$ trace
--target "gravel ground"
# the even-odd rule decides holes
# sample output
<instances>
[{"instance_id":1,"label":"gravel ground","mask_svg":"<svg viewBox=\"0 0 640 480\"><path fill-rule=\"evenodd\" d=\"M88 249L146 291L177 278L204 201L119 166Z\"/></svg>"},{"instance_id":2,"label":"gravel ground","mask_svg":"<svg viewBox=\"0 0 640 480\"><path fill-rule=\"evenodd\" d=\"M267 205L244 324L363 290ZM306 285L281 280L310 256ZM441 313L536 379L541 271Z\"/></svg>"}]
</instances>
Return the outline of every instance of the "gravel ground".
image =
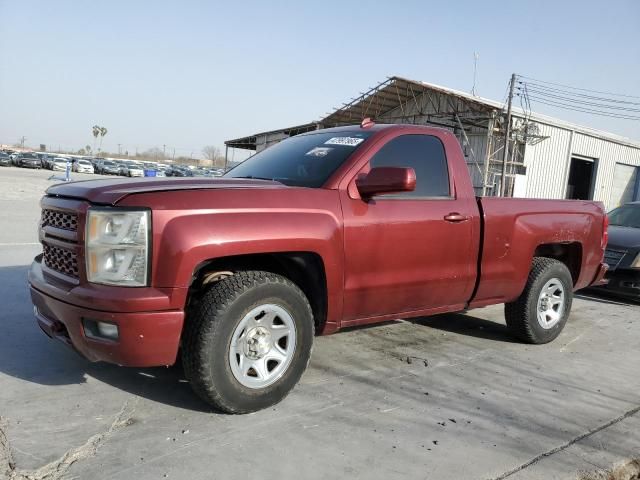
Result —
<instances>
[{"instance_id":1,"label":"gravel ground","mask_svg":"<svg viewBox=\"0 0 640 480\"><path fill-rule=\"evenodd\" d=\"M38 200L48 185L51 172L4 168L0 170L0 287L2 335L0 345L0 477L42 479L77 478L198 479L293 478L326 479L344 478L513 479L575 479L580 472L603 472L640 454L640 305L579 294L564 334L550 345L530 346L514 342L505 329L501 306L410 321L398 321L317 338L309 370L289 397L273 409L243 416L215 414L192 394L179 365L170 368L128 369L105 364L91 364L42 334L34 322L26 284L27 265L40 250L37 240Z\"/></svg>"}]
</instances>

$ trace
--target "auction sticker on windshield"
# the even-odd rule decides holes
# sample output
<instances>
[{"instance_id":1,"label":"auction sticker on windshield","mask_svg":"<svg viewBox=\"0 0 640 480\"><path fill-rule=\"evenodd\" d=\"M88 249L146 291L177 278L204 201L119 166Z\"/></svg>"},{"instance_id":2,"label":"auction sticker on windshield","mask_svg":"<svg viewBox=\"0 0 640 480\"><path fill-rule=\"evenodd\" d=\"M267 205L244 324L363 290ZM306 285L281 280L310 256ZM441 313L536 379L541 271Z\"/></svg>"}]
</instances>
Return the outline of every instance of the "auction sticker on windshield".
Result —
<instances>
[{"instance_id":1,"label":"auction sticker on windshield","mask_svg":"<svg viewBox=\"0 0 640 480\"><path fill-rule=\"evenodd\" d=\"M324 143L328 145L339 145L355 147L365 140L363 138L351 137L333 137L324 142Z\"/></svg>"}]
</instances>

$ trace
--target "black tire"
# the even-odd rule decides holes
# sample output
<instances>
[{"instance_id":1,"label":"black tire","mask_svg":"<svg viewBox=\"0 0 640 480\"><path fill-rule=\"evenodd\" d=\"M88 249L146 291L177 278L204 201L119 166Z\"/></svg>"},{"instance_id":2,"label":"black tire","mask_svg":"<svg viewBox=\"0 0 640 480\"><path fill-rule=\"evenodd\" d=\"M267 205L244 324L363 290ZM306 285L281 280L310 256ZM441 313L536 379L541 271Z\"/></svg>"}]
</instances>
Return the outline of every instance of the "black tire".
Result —
<instances>
[{"instance_id":1,"label":"black tire","mask_svg":"<svg viewBox=\"0 0 640 480\"><path fill-rule=\"evenodd\" d=\"M505 317L507 325L514 336L524 342L532 344L542 344L550 342L559 336L567 321L571 310L573 295L573 280L570 272L564 263L554 259L542 257L535 257L533 261L526 285L520 297L513 302L505 304ZM542 290L546 283L554 278L560 281L564 289L563 302L563 312L558 322L549 328L543 328L538 319L538 301Z\"/></svg>"},{"instance_id":2,"label":"black tire","mask_svg":"<svg viewBox=\"0 0 640 480\"><path fill-rule=\"evenodd\" d=\"M281 401L296 385L306 368L310 359L314 334L314 324L312 310L304 293L291 281L277 274L260 271L240 271L231 276L212 284L186 320L182 340L182 358L185 374L195 392L204 400L219 410L235 414L252 412L269 407ZM246 387L240 383L232 373L228 356L233 333L240 322L251 309L266 303L276 304L288 311L294 319L296 334L296 345L291 362L280 378L272 384L260 389Z\"/></svg>"}]
</instances>

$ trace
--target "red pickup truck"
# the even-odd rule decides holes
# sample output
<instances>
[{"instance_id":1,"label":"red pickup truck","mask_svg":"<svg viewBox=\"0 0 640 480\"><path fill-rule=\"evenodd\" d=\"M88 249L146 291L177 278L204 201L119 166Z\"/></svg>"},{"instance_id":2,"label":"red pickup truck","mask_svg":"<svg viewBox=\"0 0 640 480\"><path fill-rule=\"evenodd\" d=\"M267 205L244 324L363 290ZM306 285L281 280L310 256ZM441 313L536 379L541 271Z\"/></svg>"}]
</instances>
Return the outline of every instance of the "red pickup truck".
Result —
<instances>
[{"instance_id":1,"label":"red pickup truck","mask_svg":"<svg viewBox=\"0 0 640 480\"><path fill-rule=\"evenodd\" d=\"M328 129L292 137L249 158L220 179L199 178L79 181L50 187L41 202L40 240L44 251L34 260L29 276L35 315L43 332L68 344L89 360L141 367L175 364L179 352L190 385L205 400L222 411L237 413L254 411L277 403L296 385L310 359L314 333L327 334L349 326L456 311L505 302L506 325L524 342L545 344L558 336L569 317L573 291L600 282L607 268L602 259L608 235L603 205L595 202L490 198L476 198L457 138L446 130L418 126L367 124Z\"/></svg>"}]
</instances>

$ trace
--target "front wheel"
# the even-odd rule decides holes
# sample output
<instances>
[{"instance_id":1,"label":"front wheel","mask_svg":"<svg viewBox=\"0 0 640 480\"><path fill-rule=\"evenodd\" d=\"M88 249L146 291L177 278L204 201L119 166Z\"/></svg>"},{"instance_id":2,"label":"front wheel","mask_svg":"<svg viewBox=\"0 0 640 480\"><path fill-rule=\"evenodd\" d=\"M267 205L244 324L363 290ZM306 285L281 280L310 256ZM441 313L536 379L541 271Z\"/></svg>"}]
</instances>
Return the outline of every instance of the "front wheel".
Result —
<instances>
[{"instance_id":1,"label":"front wheel","mask_svg":"<svg viewBox=\"0 0 640 480\"><path fill-rule=\"evenodd\" d=\"M293 389L305 370L310 358L314 333L313 315L307 297L293 282L279 275L261 271L242 271L213 284L204 295L186 322L182 343L182 357L186 376L195 392L208 403L221 410L230 413L246 413L262 409L278 403Z\"/></svg>"},{"instance_id":2,"label":"front wheel","mask_svg":"<svg viewBox=\"0 0 640 480\"><path fill-rule=\"evenodd\" d=\"M539 344L551 342L561 333L568 319L572 305L573 293L573 283L571 274L565 264L557 260L544 257L536 257L533 261L531 270L524 290L518 299L513 302L505 304L505 317L507 325L515 336L526 343Z\"/></svg>"}]
</instances>

